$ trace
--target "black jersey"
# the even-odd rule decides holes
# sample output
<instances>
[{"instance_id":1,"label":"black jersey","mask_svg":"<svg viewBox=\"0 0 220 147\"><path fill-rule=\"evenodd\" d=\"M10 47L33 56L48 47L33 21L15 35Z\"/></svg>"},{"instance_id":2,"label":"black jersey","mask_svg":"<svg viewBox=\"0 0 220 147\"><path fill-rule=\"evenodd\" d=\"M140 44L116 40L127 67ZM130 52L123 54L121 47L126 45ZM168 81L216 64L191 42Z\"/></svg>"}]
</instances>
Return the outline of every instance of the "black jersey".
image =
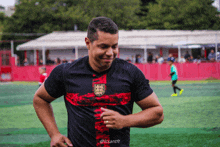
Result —
<instances>
[{"instance_id":1,"label":"black jersey","mask_svg":"<svg viewBox=\"0 0 220 147\"><path fill-rule=\"evenodd\" d=\"M102 112L101 107L116 111L123 115L127 115L132 113L133 105L134 101L139 101L149 96L153 92L149 85L149 81L145 77L141 71L134 65L123 60L116 58L109 69L100 73L95 72L90 66L88 62L88 56L77 60L72 63L61 64L54 68L50 75L45 82L45 89L52 97L57 98L64 95L65 102L68 114L68 137L71 141L74 147L128 147L130 142L130 128L116 129L111 129L107 128L100 116Z\"/></svg>"}]
</instances>

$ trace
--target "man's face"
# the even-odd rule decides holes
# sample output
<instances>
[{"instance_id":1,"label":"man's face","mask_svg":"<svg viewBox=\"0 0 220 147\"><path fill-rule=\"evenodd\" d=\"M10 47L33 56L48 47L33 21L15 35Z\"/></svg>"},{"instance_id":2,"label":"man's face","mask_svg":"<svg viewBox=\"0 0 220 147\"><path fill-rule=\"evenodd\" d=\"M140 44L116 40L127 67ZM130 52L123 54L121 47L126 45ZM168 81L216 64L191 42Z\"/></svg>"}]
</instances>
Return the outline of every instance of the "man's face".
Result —
<instances>
[{"instance_id":1,"label":"man's face","mask_svg":"<svg viewBox=\"0 0 220 147\"><path fill-rule=\"evenodd\" d=\"M85 40L87 47L89 51L89 61L90 65L95 71L100 72L108 69L111 65L113 61L116 57L118 53L118 32L117 34L113 34L107 33L101 31L97 31L98 39L92 42L86 36Z\"/></svg>"},{"instance_id":2,"label":"man's face","mask_svg":"<svg viewBox=\"0 0 220 147\"><path fill-rule=\"evenodd\" d=\"M212 55L214 52L214 50L211 50Z\"/></svg>"}]
</instances>

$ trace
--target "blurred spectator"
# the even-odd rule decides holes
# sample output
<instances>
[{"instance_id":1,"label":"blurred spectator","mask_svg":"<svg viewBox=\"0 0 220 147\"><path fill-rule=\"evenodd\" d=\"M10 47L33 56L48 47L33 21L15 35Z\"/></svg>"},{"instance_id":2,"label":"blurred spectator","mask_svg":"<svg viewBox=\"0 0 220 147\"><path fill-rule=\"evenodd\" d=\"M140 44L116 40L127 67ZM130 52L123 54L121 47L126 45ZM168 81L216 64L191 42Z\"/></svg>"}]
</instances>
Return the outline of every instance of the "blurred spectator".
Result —
<instances>
[{"instance_id":1,"label":"blurred spectator","mask_svg":"<svg viewBox=\"0 0 220 147\"><path fill-rule=\"evenodd\" d=\"M156 54L155 63L158 63L159 56L157 55Z\"/></svg>"},{"instance_id":2,"label":"blurred spectator","mask_svg":"<svg viewBox=\"0 0 220 147\"><path fill-rule=\"evenodd\" d=\"M141 55L139 54L137 54L136 57L136 63L142 63Z\"/></svg>"},{"instance_id":3,"label":"blurred spectator","mask_svg":"<svg viewBox=\"0 0 220 147\"><path fill-rule=\"evenodd\" d=\"M129 62L130 64L131 62L131 61L129 57L126 57L125 61Z\"/></svg>"},{"instance_id":4,"label":"blurred spectator","mask_svg":"<svg viewBox=\"0 0 220 147\"><path fill-rule=\"evenodd\" d=\"M172 57L174 56L171 54L169 54L167 61L170 61L172 59L170 58L174 59Z\"/></svg>"},{"instance_id":5,"label":"blurred spectator","mask_svg":"<svg viewBox=\"0 0 220 147\"><path fill-rule=\"evenodd\" d=\"M152 63L153 59L153 55L150 51L148 54L147 62L150 63Z\"/></svg>"},{"instance_id":6,"label":"blurred spectator","mask_svg":"<svg viewBox=\"0 0 220 147\"><path fill-rule=\"evenodd\" d=\"M43 65L43 60L41 58L39 61L39 65Z\"/></svg>"},{"instance_id":7,"label":"blurred spectator","mask_svg":"<svg viewBox=\"0 0 220 147\"><path fill-rule=\"evenodd\" d=\"M56 58L55 61L56 66L57 65L61 63L61 62L60 58Z\"/></svg>"},{"instance_id":8,"label":"blurred spectator","mask_svg":"<svg viewBox=\"0 0 220 147\"><path fill-rule=\"evenodd\" d=\"M213 49L212 49L208 56L208 58L210 61L214 61L216 56L216 55Z\"/></svg>"},{"instance_id":9,"label":"blurred spectator","mask_svg":"<svg viewBox=\"0 0 220 147\"><path fill-rule=\"evenodd\" d=\"M196 63L201 63L201 58L199 54L197 57L193 62Z\"/></svg>"},{"instance_id":10,"label":"blurred spectator","mask_svg":"<svg viewBox=\"0 0 220 147\"><path fill-rule=\"evenodd\" d=\"M186 61L187 59L187 62L190 58L190 55L188 51L186 51L186 53L184 57Z\"/></svg>"},{"instance_id":11,"label":"blurred spectator","mask_svg":"<svg viewBox=\"0 0 220 147\"><path fill-rule=\"evenodd\" d=\"M157 60L159 64L162 64L164 62L164 58L160 55L159 56L158 60Z\"/></svg>"},{"instance_id":12,"label":"blurred spectator","mask_svg":"<svg viewBox=\"0 0 220 147\"><path fill-rule=\"evenodd\" d=\"M71 59L67 62L69 63L73 63L74 61L75 60Z\"/></svg>"},{"instance_id":13,"label":"blurred spectator","mask_svg":"<svg viewBox=\"0 0 220 147\"><path fill-rule=\"evenodd\" d=\"M134 63L135 63L135 59L133 54L132 57L131 62Z\"/></svg>"},{"instance_id":14,"label":"blurred spectator","mask_svg":"<svg viewBox=\"0 0 220 147\"><path fill-rule=\"evenodd\" d=\"M24 67L25 66L28 66L29 64L28 59L26 57L23 62Z\"/></svg>"},{"instance_id":15,"label":"blurred spectator","mask_svg":"<svg viewBox=\"0 0 220 147\"><path fill-rule=\"evenodd\" d=\"M16 56L16 64L17 66L21 66L20 63L20 57L18 56Z\"/></svg>"},{"instance_id":16,"label":"blurred spectator","mask_svg":"<svg viewBox=\"0 0 220 147\"><path fill-rule=\"evenodd\" d=\"M62 61L62 63L68 63L68 62L65 57Z\"/></svg>"},{"instance_id":17,"label":"blurred spectator","mask_svg":"<svg viewBox=\"0 0 220 147\"><path fill-rule=\"evenodd\" d=\"M46 64L49 65L54 64L54 61L51 60L49 56L46 61Z\"/></svg>"},{"instance_id":18,"label":"blurred spectator","mask_svg":"<svg viewBox=\"0 0 220 147\"><path fill-rule=\"evenodd\" d=\"M194 57L191 55L188 61L191 62L195 61L194 60Z\"/></svg>"},{"instance_id":19,"label":"blurred spectator","mask_svg":"<svg viewBox=\"0 0 220 147\"><path fill-rule=\"evenodd\" d=\"M184 57L182 55L180 59L179 58L179 63L185 63L186 61Z\"/></svg>"},{"instance_id":20,"label":"blurred spectator","mask_svg":"<svg viewBox=\"0 0 220 147\"><path fill-rule=\"evenodd\" d=\"M204 55L201 56L201 61L206 61L206 57L205 59Z\"/></svg>"},{"instance_id":21,"label":"blurred spectator","mask_svg":"<svg viewBox=\"0 0 220 147\"><path fill-rule=\"evenodd\" d=\"M220 61L220 52L217 52L217 61Z\"/></svg>"}]
</instances>

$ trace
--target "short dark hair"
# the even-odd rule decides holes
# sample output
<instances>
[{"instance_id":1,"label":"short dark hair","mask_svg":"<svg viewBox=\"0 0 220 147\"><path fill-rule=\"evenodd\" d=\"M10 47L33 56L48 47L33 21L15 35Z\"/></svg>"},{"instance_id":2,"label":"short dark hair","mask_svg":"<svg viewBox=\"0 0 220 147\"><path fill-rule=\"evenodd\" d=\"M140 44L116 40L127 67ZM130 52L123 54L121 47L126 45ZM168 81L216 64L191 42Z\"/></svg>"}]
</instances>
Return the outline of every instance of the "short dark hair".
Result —
<instances>
[{"instance_id":1,"label":"short dark hair","mask_svg":"<svg viewBox=\"0 0 220 147\"><path fill-rule=\"evenodd\" d=\"M46 67L39 67L42 69L45 71L46 71Z\"/></svg>"},{"instance_id":2,"label":"short dark hair","mask_svg":"<svg viewBox=\"0 0 220 147\"><path fill-rule=\"evenodd\" d=\"M118 32L118 27L110 18L104 17L97 17L93 19L92 20L89 24L87 31L87 36L90 40L92 42L98 39L97 31L101 31L107 33L113 34L117 34Z\"/></svg>"}]
</instances>

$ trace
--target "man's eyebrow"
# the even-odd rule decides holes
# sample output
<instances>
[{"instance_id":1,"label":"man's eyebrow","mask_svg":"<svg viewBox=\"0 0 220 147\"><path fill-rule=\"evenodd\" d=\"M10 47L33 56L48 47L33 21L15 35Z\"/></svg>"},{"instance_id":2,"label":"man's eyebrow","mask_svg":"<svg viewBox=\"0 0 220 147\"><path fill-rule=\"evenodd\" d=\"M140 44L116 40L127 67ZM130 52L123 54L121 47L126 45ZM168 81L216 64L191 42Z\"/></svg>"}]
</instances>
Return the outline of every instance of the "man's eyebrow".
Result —
<instances>
[{"instance_id":1,"label":"man's eyebrow","mask_svg":"<svg viewBox=\"0 0 220 147\"><path fill-rule=\"evenodd\" d=\"M103 43L101 44L96 45L99 46L108 46L109 48L110 45ZM111 46L117 46L119 44L117 43L113 45Z\"/></svg>"},{"instance_id":2,"label":"man's eyebrow","mask_svg":"<svg viewBox=\"0 0 220 147\"><path fill-rule=\"evenodd\" d=\"M110 46L110 45L102 43L103 44L98 44L98 46Z\"/></svg>"}]
</instances>

